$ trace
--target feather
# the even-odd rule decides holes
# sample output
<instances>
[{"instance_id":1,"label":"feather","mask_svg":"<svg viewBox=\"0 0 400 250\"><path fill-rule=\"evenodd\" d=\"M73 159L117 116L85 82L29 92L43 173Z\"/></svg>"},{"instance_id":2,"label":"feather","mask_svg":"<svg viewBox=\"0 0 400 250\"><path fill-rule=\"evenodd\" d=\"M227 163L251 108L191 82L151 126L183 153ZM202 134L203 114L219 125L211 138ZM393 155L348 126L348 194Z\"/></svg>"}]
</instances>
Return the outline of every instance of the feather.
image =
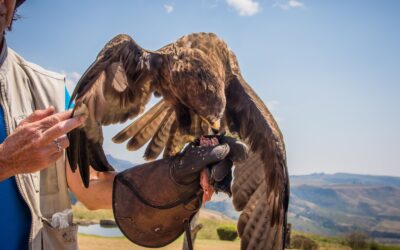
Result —
<instances>
[{"instance_id":1,"label":"feather","mask_svg":"<svg viewBox=\"0 0 400 250\"><path fill-rule=\"evenodd\" d=\"M160 101L150 109L150 110L140 117L127 127L122 130L116 135L112 138L113 142L116 143L121 143L132 137L136 136L139 132L141 130L148 124L152 122L166 107L166 105L164 101Z\"/></svg>"},{"instance_id":2,"label":"feather","mask_svg":"<svg viewBox=\"0 0 400 250\"><path fill-rule=\"evenodd\" d=\"M281 135L270 113L261 100L241 77L238 75L232 78L226 91L227 99L226 117L230 131L238 132L240 138L250 145L251 151L250 157L244 162L235 164L235 179L232 190L234 206L239 210L245 209L238 222L239 231L242 235L241 249L284 249L284 238L286 231L286 218L288 199L288 179L284 146ZM258 191L263 184L265 184L265 192Z\"/></svg>"},{"instance_id":3,"label":"feather","mask_svg":"<svg viewBox=\"0 0 400 250\"><path fill-rule=\"evenodd\" d=\"M148 145L144 154L144 158L147 160L153 160L157 158L165 147L168 139L172 124L175 122L175 114L173 110L169 110L163 121L160 125L157 131Z\"/></svg>"},{"instance_id":4,"label":"feather","mask_svg":"<svg viewBox=\"0 0 400 250\"><path fill-rule=\"evenodd\" d=\"M176 119L171 128L170 133L164 152L164 158L166 157L170 157L176 155L182 149L183 145L182 146L183 140L183 136L181 136L178 126Z\"/></svg>"},{"instance_id":5,"label":"feather","mask_svg":"<svg viewBox=\"0 0 400 250\"><path fill-rule=\"evenodd\" d=\"M168 110L164 109L162 109L157 115L146 124L144 125L142 129L141 129L128 141L127 148L128 150L133 151L138 149L144 145L144 144L150 140L150 139L155 133L161 123L168 112Z\"/></svg>"}]
</instances>

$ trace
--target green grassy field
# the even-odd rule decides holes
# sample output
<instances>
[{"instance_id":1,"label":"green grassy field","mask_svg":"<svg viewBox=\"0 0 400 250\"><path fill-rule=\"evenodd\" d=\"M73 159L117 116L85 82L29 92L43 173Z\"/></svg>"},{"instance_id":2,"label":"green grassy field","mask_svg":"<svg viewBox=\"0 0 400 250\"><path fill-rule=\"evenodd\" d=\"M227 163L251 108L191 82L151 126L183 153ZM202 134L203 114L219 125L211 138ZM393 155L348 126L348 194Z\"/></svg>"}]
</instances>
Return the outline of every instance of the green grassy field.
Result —
<instances>
[{"instance_id":1,"label":"green grassy field","mask_svg":"<svg viewBox=\"0 0 400 250\"><path fill-rule=\"evenodd\" d=\"M72 207L73 211L74 222L79 224L80 223L87 223L89 222L94 223L98 223L102 219L114 219L113 215L112 210L100 209L101 210L90 211L87 209L82 205L75 205Z\"/></svg>"}]
</instances>

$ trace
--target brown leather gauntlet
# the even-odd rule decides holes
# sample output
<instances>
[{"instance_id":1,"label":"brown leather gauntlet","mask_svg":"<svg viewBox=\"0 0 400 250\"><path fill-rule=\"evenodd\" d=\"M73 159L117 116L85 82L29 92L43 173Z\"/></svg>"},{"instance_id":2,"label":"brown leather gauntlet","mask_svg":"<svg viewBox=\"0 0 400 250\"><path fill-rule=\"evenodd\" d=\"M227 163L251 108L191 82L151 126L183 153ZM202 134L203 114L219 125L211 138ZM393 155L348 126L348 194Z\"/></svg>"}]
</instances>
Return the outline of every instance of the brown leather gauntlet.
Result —
<instances>
[{"instance_id":1,"label":"brown leather gauntlet","mask_svg":"<svg viewBox=\"0 0 400 250\"><path fill-rule=\"evenodd\" d=\"M233 162L225 158L230 154L230 143L235 149L234 140L214 146L201 147L191 143L177 156L140 165L119 173L114 180L113 195L113 210L116 223L127 238L136 244L147 247L162 247L172 242L184 232L184 227L201 207L203 192L199 183L199 172L210 166L212 179L217 182L223 180L227 174L232 172L226 162Z\"/></svg>"}]
</instances>

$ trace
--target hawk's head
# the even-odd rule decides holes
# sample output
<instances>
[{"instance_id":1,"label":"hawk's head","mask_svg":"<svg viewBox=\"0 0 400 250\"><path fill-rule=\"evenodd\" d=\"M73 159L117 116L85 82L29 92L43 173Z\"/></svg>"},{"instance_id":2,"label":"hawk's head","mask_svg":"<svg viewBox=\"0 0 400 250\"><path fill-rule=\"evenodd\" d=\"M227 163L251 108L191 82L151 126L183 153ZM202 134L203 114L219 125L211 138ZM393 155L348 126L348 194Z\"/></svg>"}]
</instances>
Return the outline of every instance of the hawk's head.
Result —
<instances>
[{"instance_id":1,"label":"hawk's head","mask_svg":"<svg viewBox=\"0 0 400 250\"><path fill-rule=\"evenodd\" d=\"M180 126L184 131L191 124L189 111L191 111L203 119L216 133L219 129L220 125L220 121L223 115L225 109L226 101L224 89L225 73L219 60L210 60L210 55L205 55L202 51L190 50L185 50L174 56L172 71L172 82L171 90L179 103L176 110Z\"/></svg>"}]
</instances>

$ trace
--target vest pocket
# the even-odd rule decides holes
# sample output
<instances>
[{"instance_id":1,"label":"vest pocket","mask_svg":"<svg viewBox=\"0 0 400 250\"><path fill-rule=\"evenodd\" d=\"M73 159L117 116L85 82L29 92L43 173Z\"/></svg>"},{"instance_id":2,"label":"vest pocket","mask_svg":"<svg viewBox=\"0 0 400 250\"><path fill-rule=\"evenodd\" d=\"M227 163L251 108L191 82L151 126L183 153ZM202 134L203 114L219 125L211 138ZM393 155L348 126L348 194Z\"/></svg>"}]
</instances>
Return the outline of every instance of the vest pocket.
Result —
<instances>
[{"instance_id":1,"label":"vest pocket","mask_svg":"<svg viewBox=\"0 0 400 250\"><path fill-rule=\"evenodd\" d=\"M72 225L62 229L54 228L46 222L43 223L42 234L43 245L42 248L44 250L51 250L55 249L74 250L78 249L77 242L77 237L78 225Z\"/></svg>"}]
</instances>

